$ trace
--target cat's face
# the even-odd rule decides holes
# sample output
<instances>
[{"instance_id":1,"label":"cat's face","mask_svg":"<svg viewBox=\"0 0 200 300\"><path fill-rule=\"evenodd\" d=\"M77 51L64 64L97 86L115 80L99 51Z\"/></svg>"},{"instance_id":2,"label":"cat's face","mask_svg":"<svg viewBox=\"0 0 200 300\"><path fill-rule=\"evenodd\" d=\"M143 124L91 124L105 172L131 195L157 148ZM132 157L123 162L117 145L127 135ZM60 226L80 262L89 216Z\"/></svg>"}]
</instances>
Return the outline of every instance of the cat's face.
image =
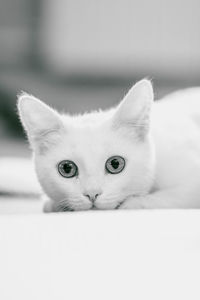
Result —
<instances>
[{"instance_id":1,"label":"cat's face","mask_svg":"<svg viewBox=\"0 0 200 300\"><path fill-rule=\"evenodd\" d=\"M75 117L65 116L60 115L38 100L29 95L23 95L19 103L20 116L26 129L33 148L37 175L42 186L47 195L54 201L58 211L67 210L116 209L129 195L142 195L148 192L151 187L154 173L154 152L149 133L149 113L152 100L152 91L150 83L145 80L136 85L128 94L117 108L106 112L93 113Z\"/></svg>"}]
</instances>

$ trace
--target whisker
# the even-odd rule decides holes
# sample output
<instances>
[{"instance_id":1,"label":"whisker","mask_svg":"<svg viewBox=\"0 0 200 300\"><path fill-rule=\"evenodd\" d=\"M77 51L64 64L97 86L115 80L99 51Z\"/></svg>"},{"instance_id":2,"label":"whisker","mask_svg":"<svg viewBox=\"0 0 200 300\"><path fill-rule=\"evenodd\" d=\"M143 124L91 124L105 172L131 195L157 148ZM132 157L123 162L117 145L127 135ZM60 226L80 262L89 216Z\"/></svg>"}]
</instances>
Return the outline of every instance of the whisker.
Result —
<instances>
[{"instance_id":1,"label":"whisker","mask_svg":"<svg viewBox=\"0 0 200 300\"><path fill-rule=\"evenodd\" d=\"M68 204L70 203L67 203L67 198L62 198L64 199L60 199L56 204L56 210L57 212L64 211L73 211L72 207Z\"/></svg>"}]
</instances>

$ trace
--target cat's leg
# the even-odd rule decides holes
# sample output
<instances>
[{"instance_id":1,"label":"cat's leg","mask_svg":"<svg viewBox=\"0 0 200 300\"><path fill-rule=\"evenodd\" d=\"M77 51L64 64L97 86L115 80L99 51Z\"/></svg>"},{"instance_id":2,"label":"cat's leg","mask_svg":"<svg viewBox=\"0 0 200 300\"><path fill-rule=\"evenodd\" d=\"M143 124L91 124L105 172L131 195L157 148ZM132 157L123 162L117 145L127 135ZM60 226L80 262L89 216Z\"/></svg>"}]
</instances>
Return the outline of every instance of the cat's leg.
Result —
<instances>
[{"instance_id":1,"label":"cat's leg","mask_svg":"<svg viewBox=\"0 0 200 300\"><path fill-rule=\"evenodd\" d=\"M45 203L43 207L43 212L48 213L54 212L53 208L53 204L51 200L50 200L46 202Z\"/></svg>"},{"instance_id":2,"label":"cat's leg","mask_svg":"<svg viewBox=\"0 0 200 300\"><path fill-rule=\"evenodd\" d=\"M179 187L160 190L145 196L136 197L132 196L128 197L121 205L118 209L140 209L144 208L148 209L165 208L200 208L200 187L191 185L186 186L179 186Z\"/></svg>"},{"instance_id":3,"label":"cat's leg","mask_svg":"<svg viewBox=\"0 0 200 300\"><path fill-rule=\"evenodd\" d=\"M43 206L43 212L48 213L55 212L54 204L55 203L46 196L43 196L42 199L44 203Z\"/></svg>"}]
</instances>

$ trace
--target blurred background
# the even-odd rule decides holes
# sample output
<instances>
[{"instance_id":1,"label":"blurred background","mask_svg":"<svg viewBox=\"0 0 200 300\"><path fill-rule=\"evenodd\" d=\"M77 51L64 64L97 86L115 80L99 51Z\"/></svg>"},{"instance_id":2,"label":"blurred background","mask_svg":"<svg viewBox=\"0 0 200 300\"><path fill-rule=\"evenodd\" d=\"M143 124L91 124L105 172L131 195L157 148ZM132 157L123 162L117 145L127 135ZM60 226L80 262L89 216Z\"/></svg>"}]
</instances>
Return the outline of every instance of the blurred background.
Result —
<instances>
[{"instance_id":1,"label":"blurred background","mask_svg":"<svg viewBox=\"0 0 200 300\"><path fill-rule=\"evenodd\" d=\"M144 77L152 78L154 84L156 99L176 89L200 84L200 0L152 0L148 1L140 0L103 0L99 1L89 0L0 0L0 155L10 155L25 156L30 154L24 138L23 132L16 115L16 95L22 90L31 93L55 107L72 113L101 108L110 107L121 99L129 87L136 81Z\"/></svg>"}]
</instances>

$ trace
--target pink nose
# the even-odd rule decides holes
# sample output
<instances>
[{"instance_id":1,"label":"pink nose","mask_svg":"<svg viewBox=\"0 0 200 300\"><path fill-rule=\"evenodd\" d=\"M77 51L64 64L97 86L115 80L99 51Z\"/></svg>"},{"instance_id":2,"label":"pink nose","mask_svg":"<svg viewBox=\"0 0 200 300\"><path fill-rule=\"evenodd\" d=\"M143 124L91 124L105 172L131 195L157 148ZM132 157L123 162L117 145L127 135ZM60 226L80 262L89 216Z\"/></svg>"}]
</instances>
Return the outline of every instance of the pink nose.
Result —
<instances>
[{"instance_id":1,"label":"pink nose","mask_svg":"<svg viewBox=\"0 0 200 300\"><path fill-rule=\"evenodd\" d=\"M89 192L89 191L85 193L84 192L84 196L86 196L92 203L96 201L97 197L101 194L101 191L93 191Z\"/></svg>"}]
</instances>

